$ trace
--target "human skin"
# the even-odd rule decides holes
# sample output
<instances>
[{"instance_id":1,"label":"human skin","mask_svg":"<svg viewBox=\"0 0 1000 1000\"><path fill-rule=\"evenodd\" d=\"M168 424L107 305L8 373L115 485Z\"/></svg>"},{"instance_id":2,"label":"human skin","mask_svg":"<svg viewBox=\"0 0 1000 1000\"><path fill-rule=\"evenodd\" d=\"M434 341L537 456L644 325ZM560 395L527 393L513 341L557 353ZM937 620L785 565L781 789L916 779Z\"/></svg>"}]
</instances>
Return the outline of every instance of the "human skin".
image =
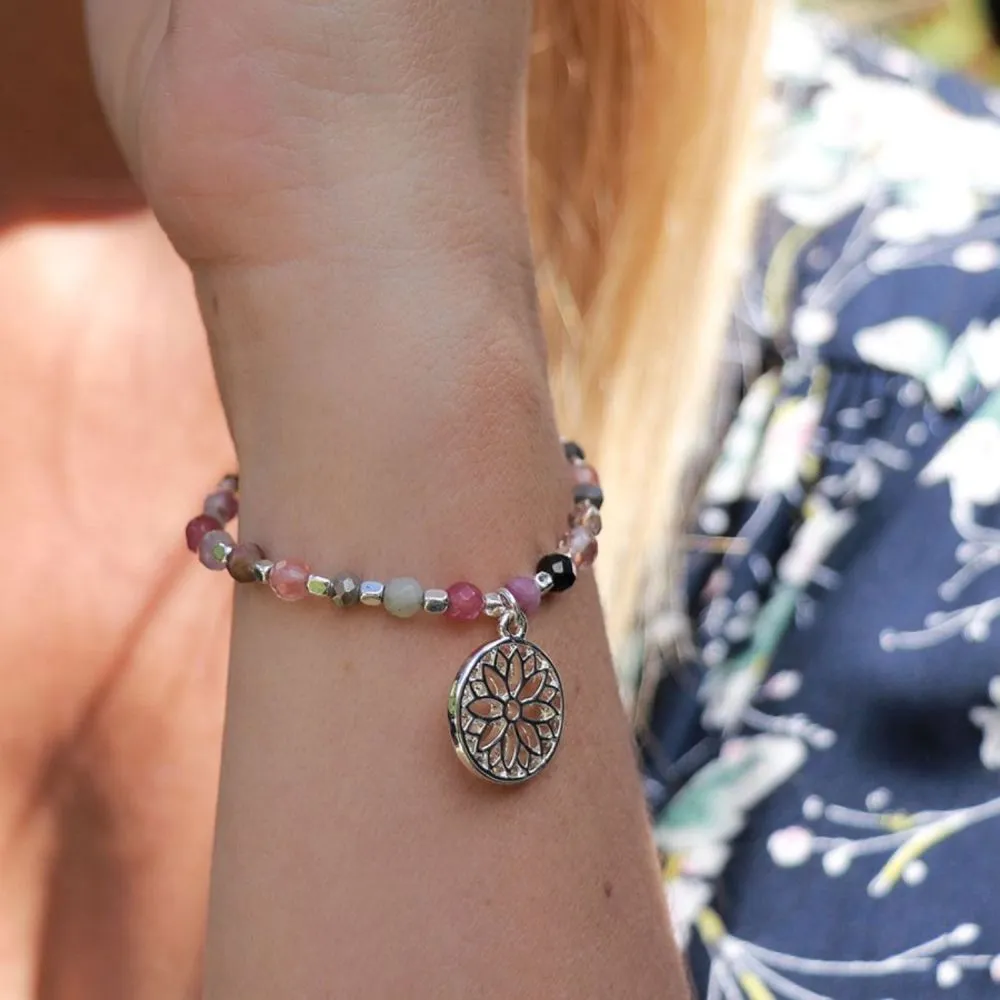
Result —
<instances>
[{"instance_id":1,"label":"human skin","mask_svg":"<svg viewBox=\"0 0 1000 1000\"><path fill-rule=\"evenodd\" d=\"M89 80L81 10L72 0L0 6L0 145L0 295L0 544L5 566L0 593L0 995L9 1000L142 1000L196 995L203 935L228 645L229 590L193 566L180 535L185 516L232 454L189 274L145 208L105 125Z\"/></svg>"},{"instance_id":2,"label":"human skin","mask_svg":"<svg viewBox=\"0 0 1000 1000\"><path fill-rule=\"evenodd\" d=\"M414 574L429 585L469 578L491 586L529 568L564 528L568 489L545 382L519 176L517 114L528 21L525 4L477 2L178 2L93 1L88 8L98 82L125 152L168 235L191 266L245 483L241 531L276 552L301 555L323 569L354 568L374 577ZM623 996L682 996L630 751L590 582L549 604L531 630L563 669L570 714L563 748L545 776L511 795L480 785L453 760L442 711L456 668L490 628L400 621L363 611L339 617L317 604L286 606L254 588L237 596L205 988L207 1000L296 997ZM109 407L70 495L91 491L102 522L86 519L63 547L135 561L86 595L105 612L109 645L84 694L67 684L61 697L82 719L97 690L116 694L117 716L97 727L87 784L111 790L80 860L61 939L40 954L45 997L172 998L194 994L220 702L217 671L227 585L184 560L175 535L198 484L212 481L224 452L182 272L147 223L108 214L100 225L117 250L102 276L119 321L97 310L98 364L122 364L114 395L88 381L73 402L102 399ZM126 635L147 646L152 663L130 690L117 668ZM138 381L126 341L141 320L161 352ZM67 494L52 458L33 448L40 496ZM68 600L52 600L38 543L24 557L57 624ZM44 534L60 517L30 496L15 511ZM67 309L52 356L83 365L68 348L80 316ZM107 829L131 846L146 831L145 851L117 850L114 882L106 878ZM66 635L66 662L79 662L98 615L83 605L84 638ZM80 411L55 406L52 434L81 427ZM131 268L156 287L155 295L133 274L142 299L118 293ZM50 663L47 710L61 655L32 652L25 626L27 653ZM57 338L60 318L45 312L43 330ZM108 449L110 427L125 435L119 448ZM49 398L61 401L66 386L54 378ZM114 620L129 599L144 609ZM27 378L23 406L36 398Z\"/></svg>"}]
</instances>

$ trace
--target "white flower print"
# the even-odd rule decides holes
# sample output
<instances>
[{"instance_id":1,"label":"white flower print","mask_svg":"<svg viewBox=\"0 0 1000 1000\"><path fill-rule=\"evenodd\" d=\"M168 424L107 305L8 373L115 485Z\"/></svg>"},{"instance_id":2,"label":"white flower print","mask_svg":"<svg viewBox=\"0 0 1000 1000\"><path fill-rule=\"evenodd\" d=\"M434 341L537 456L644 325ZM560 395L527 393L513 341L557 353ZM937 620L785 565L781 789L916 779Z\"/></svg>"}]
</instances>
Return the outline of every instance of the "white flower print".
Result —
<instances>
[{"instance_id":1,"label":"white flower print","mask_svg":"<svg viewBox=\"0 0 1000 1000\"><path fill-rule=\"evenodd\" d=\"M909 316L899 318L877 326L862 328L854 336L854 345L861 358L868 363L887 370L909 375L926 382L931 375L942 368L949 352L950 342L946 332L937 325L921 317Z\"/></svg>"},{"instance_id":2,"label":"white flower print","mask_svg":"<svg viewBox=\"0 0 1000 1000\"><path fill-rule=\"evenodd\" d=\"M818 307L800 306L792 316L792 333L798 343L804 346L817 346L832 339L836 331L836 317L829 311Z\"/></svg>"},{"instance_id":3,"label":"white flower print","mask_svg":"<svg viewBox=\"0 0 1000 1000\"><path fill-rule=\"evenodd\" d=\"M963 335L974 375L986 388L992 390L1000 386L1000 318L987 324L979 319L972 322Z\"/></svg>"},{"instance_id":4,"label":"white flower print","mask_svg":"<svg viewBox=\"0 0 1000 1000\"><path fill-rule=\"evenodd\" d=\"M964 425L925 468L919 475L919 482L926 487L947 481L950 487L953 505L991 505L1000 501L1000 424L994 419L977 417Z\"/></svg>"},{"instance_id":5,"label":"white flower print","mask_svg":"<svg viewBox=\"0 0 1000 1000\"><path fill-rule=\"evenodd\" d=\"M823 227L871 202L879 190L890 195L873 221L873 234L886 242L910 244L966 230L1000 191L1000 173L992 167L1000 161L1000 122L958 114L935 96L906 82L862 75L845 64L838 67L837 86L825 89L813 102L808 115L785 130L766 180L766 191L776 198L779 210L791 220L804 226Z\"/></svg>"},{"instance_id":6,"label":"white flower print","mask_svg":"<svg viewBox=\"0 0 1000 1000\"><path fill-rule=\"evenodd\" d=\"M802 398L788 400L777 405L768 424L753 473L747 485L747 495L752 498L759 498L772 493L784 493L796 485L801 474L803 462L811 447L821 414L823 400L817 395L809 395Z\"/></svg>"},{"instance_id":7,"label":"white flower print","mask_svg":"<svg viewBox=\"0 0 1000 1000\"><path fill-rule=\"evenodd\" d=\"M989 685L988 692L992 707L977 706L970 710L970 722L982 729L982 739L980 749L980 757L983 765L987 770L1000 771L1000 675L992 679Z\"/></svg>"},{"instance_id":8,"label":"white flower print","mask_svg":"<svg viewBox=\"0 0 1000 1000\"><path fill-rule=\"evenodd\" d=\"M856 513L850 509L835 509L819 496L814 496L810 503L810 508L804 521L788 550L778 563L777 572L780 580L797 588L803 588L813 579L818 569L837 543L856 521Z\"/></svg>"},{"instance_id":9,"label":"white flower print","mask_svg":"<svg viewBox=\"0 0 1000 1000\"><path fill-rule=\"evenodd\" d=\"M952 261L956 267L968 273L983 273L998 267L1000 263L1000 248L993 242L985 240L979 240L966 243L956 249L952 256Z\"/></svg>"}]
</instances>

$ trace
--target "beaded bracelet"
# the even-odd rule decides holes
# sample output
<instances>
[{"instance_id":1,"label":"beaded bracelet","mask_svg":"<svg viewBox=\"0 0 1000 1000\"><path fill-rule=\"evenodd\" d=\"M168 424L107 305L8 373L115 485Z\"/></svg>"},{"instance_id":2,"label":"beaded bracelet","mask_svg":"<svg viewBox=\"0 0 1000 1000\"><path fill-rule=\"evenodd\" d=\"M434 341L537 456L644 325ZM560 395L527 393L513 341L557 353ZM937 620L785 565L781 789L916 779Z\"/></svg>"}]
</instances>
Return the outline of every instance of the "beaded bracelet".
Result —
<instances>
[{"instance_id":1,"label":"beaded bracelet","mask_svg":"<svg viewBox=\"0 0 1000 1000\"><path fill-rule=\"evenodd\" d=\"M265 583L281 600L295 601L311 595L327 599L338 607L380 606L397 618L408 618L421 611L459 622L473 622L483 614L498 620L499 637L476 650L460 669L449 694L448 713L452 742L460 759L477 775L499 784L519 784L539 773L553 758L564 727L565 697L560 675L548 655L526 638L528 617L538 612L543 596L568 590L575 582L578 569L591 565L596 558L603 494L596 471L586 461L582 448L572 442L562 443L574 476L574 504L568 527L555 552L541 557L533 575L512 578L506 585L486 594L470 582L456 582L446 589L424 589L418 581L408 577L379 582L345 571L331 577L313 573L307 564L297 559L270 560L258 544L236 541L223 527L236 517L239 507L237 476L227 475L204 501L203 512L186 524L186 544L209 570L226 570L237 583Z\"/></svg>"}]
</instances>

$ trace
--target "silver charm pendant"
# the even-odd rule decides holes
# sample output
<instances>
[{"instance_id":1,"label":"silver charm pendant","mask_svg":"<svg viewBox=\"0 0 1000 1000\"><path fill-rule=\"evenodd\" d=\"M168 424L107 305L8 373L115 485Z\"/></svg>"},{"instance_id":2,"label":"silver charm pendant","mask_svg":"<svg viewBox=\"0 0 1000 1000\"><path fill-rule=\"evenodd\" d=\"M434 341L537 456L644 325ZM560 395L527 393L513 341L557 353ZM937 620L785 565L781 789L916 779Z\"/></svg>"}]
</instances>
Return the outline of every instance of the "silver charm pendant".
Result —
<instances>
[{"instance_id":1,"label":"silver charm pendant","mask_svg":"<svg viewBox=\"0 0 1000 1000\"><path fill-rule=\"evenodd\" d=\"M539 773L549 762L556 751L563 728L564 692L559 674L545 652L525 638L527 619L508 593L501 590L502 608L489 612L499 615L499 638L475 651L457 675L449 696L448 713L453 744L461 761L478 775L496 784L517 785Z\"/></svg>"}]
</instances>

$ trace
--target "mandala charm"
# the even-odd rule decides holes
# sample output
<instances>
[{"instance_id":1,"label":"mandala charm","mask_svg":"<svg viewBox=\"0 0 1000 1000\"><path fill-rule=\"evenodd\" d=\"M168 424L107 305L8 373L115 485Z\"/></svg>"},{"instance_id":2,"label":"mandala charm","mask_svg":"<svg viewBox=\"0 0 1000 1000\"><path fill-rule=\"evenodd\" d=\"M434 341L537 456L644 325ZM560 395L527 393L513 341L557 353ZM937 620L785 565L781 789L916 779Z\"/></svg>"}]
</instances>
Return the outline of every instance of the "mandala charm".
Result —
<instances>
[{"instance_id":1,"label":"mandala charm","mask_svg":"<svg viewBox=\"0 0 1000 1000\"><path fill-rule=\"evenodd\" d=\"M453 685L449 700L449 719L453 743L460 759L478 775L498 784L519 784L539 773L552 758L558 745L563 727L564 693L559 673L544 652L524 638L523 629L508 630L502 620L500 638L477 650L462 668Z\"/></svg>"}]
</instances>

